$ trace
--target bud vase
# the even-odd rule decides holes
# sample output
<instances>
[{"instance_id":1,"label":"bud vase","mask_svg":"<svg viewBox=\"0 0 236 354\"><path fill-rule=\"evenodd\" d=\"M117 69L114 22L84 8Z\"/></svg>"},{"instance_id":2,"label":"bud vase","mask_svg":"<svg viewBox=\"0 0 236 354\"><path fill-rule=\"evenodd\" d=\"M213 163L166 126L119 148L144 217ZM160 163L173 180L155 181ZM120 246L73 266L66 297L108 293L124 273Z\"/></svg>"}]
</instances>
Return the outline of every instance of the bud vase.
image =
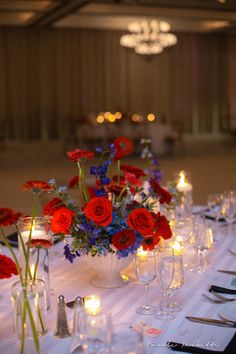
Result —
<instances>
[{"instance_id":1,"label":"bud vase","mask_svg":"<svg viewBox=\"0 0 236 354\"><path fill-rule=\"evenodd\" d=\"M34 282L30 281L26 282L24 285L19 281L13 284L11 294L13 313L13 327L16 340L16 353L25 354L29 354L40 353L39 337L46 334L47 330L46 317L47 317L45 284L43 280L36 279ZM38 344L35 342L38 341Z\"/></svg>"},{"instance_id":2,"label":"bud vase","mask_svg":"<svg viewBox=\"0 0 236 354\"><path fill-rule=\"evenodd\" d=\"M36 217L34 218L28 217L24 218L20 218L18 225L18 239L19 259L24 275L25 267L25 256L23 250L22 243L20 239L20 234L26 248L28 243L30 232L31 234L31 243L34 240L39 240L43 243L45 241L51 240L51 237L48 220L43 217ZM47 305L47 309L51 308L50 307L50 284L49 261L49 252L48 248L43 247L34 247L30 248L29 262L28 263L32 277L44 280L45 285Z\"/></svg>"}]
</instances>

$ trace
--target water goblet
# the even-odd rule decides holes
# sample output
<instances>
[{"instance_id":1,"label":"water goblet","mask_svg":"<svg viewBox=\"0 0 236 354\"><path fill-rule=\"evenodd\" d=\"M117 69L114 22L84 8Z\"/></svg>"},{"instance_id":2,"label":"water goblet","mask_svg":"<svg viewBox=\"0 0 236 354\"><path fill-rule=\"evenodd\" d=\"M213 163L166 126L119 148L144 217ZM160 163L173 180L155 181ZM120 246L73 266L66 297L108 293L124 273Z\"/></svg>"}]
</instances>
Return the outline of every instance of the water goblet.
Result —
<instances>
[{"instance_id":1,"label":"water goblet","mask_svg":"<svg viewBox=\"0 0 236 354\"><path fill-rule=\"evenodd\" d=\"M137 278L141 283L145 284L145 297L144 304L139 307L136 311L138 314L145 315L153 315L157 313L157 308L149 303L148 295L150 283L154 280L156 276L155 253L154 251L147 251L140 249L138 249L135 255L134 262L135 271Z\"/></svg>"},{"instance_id":2,"label":"water goblet","mask_svg":"<svg viewBox=\"0 0 236 354\"><path fill-rule=\"evenodd\" d=\"M174 313L171 311L168 305L169 290L170 290L173 279L174 269L174 252L173 248L169 247L162 247L156 251L157 255L157 280L162 292L162 301L158 308L158 313L156 317L161 320L169 320L175 317Z\"/></svg>"},{"instance_id":3,"label":"water goblet","mask_svg":"<svg viewBox=\"0 0 236 354\"><path fill-rule=\"evenodd\" d=\"M175 236L175 239L183 245L187 242L188 242L191 237L192 231L192 217L175 217L174 221L173 219L173 224L172 229Z\"/></svg>"},{"instance_id":4,"label":"water goblet","mask_svg":"<svg viewBox=\"0 0 236 354\"><path fill-rule=\"evenodd\" d=\"M169 300L167 305L170 310L176 312L181 310L181 306L178 302L173 300L174 295L178 289L180 289L184 284L184 271L182 257L181 255L174 255L174 267L173 278L169 289L168 290Z\"/></svg>"}]
</instances>

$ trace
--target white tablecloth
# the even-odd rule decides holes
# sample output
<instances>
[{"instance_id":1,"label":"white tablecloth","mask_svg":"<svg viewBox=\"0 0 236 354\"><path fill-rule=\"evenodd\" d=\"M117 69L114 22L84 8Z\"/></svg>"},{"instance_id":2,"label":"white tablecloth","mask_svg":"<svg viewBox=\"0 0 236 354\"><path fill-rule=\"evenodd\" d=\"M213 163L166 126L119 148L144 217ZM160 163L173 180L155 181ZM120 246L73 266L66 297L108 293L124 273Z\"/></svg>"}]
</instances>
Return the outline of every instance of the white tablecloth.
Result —
<instances>
[{"instance_id":1,"label":"white tablecloth","mask_svg":"<svg viewBox=\"0 0 236 354\"><path fill-rule=\"evenodd\" d=\"M185 331L193 331L199 339L204 341L204 334L212 330L213 343L219 339L229 341L236 329L204 325L193 323L185 319L185 315L219 318L217 314L220 305L211 304L201 296L203 292L207 293L210 284L217 284L223 286L228 286L233 277L216 271L219 269L236 269L236 258L228 253L227 249L236 247L235 243L236 237L236 229L235 224L229 234L227 226L222 226L217 248L208 251L208 260L210 264L205 272L201 274L185 271L185 283L183 288L178 291L177 297L183 306L183 310L179 312L174 320L168 321L160 321L151 316L141 317L134 310L141 304L144 298L144 289L143 285L138 284L135 278L132 265L124 272L130 276L130 284L121 288L109 290L95 288L89 285L89 279L93 273L82 259L77 258L73 265L60 256L62 253L63 243L58 244L52 251L52 259L50 267L52 295L51 297L52 307L48 312L48 323L49 331L41 340L42 354L62 354L69 353L71 338L59 339L53 336L56 323L56 304L58 295L63 294L67 301L72 300L78 295L83 296L98 294L102 300L102 306L111 312L114 323L127 322L131 325L138 322L143 321L163 330L163 334L153 339L145 338L146 344L146 353L150 354L161 353L174 353L171 349L166 346L167 340L174 340ZM0 293L3 297L0 301L0 353L9 354L14 354L14 339L12 333L12 322L10 292L11 285L18 279L0 280ZM155 281L151 284L150 299L153 304L157 304L162 297ZM67 312L70 328L72 325L73 311L67 308Z\"/></svg>"}]
</instances>

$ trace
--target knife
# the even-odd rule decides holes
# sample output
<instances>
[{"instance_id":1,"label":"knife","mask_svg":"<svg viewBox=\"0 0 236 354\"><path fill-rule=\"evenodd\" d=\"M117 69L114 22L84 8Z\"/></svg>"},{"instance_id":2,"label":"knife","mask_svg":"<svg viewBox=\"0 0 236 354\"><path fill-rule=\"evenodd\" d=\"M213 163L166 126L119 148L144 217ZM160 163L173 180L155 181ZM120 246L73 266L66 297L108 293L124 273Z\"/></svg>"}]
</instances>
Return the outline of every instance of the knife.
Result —
<instances>
[{"instance_id":1,"label":"knife","mask_svg":"<svg viewBox=\"0 0 236 354\"><path fill-rule=\"evenodd\" d=\"M214 285L211 285L209 289L209 292L214 291L214 292L227 294L236 295L236 289L230 289Z\"/></svg>"},{"instance_id":2,"label":"knife","mask_svg":"<svg viewBox=\"0 0 236 354\"><path fill-rule=\"evenodd\" d=\"M236 271L224 270L217 270L217 272L219 272L231 275L236 275Z\"/></svg>"},{"instance_id":3,"label":"knife","mask_svg":"<svg viewBox=\"0 0 236 354\"><path fill-rule=\"evenodd\" d=\"M234 323L222 320L212 319L208 318L196 317L186 316L185 318L191 321L200 323L204 324L220 326L227 327L236 328L236 323Z\"/></svg>"}]
</instances>

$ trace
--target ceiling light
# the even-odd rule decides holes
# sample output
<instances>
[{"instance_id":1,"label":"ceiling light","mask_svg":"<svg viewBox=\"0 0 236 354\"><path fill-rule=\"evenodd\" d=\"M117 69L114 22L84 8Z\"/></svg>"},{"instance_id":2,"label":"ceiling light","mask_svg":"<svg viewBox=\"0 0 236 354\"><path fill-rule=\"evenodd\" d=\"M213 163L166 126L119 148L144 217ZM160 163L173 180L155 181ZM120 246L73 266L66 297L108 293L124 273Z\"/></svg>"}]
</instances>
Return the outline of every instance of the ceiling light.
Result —
<instances>
[{"instance_id":1,"label":"ceiling light","mask_svg":"<svg viewBox=\"0 0 236 354\"><path fill-rule=\"evenodd\" d=\"M162 21L153 20L149 21L145 20L132 22L128 25L128 29L130 33L122 36L121 35L120 42L121 45L129 48L134 48L135 52L139 54L147 55L151 55L161 53L165 47L168 47L177 44L177 37L173 34L169 33L170 27L169 23Z\"/></svg>"}]
</instances>

